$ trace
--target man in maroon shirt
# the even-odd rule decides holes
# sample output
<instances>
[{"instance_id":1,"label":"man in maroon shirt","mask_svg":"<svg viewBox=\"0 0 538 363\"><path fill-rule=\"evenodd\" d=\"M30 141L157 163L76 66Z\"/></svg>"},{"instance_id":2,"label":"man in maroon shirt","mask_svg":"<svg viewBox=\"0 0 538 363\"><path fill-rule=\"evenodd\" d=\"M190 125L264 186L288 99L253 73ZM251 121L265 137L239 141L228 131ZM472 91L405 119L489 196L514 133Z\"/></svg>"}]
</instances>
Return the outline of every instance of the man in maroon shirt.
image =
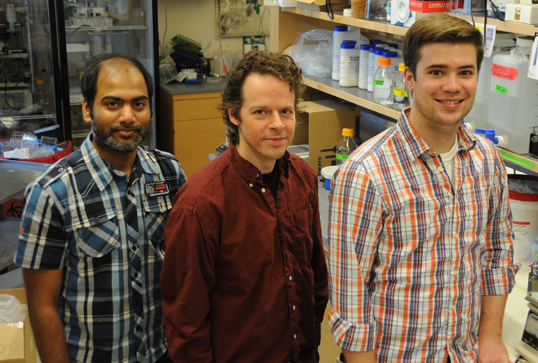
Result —
<instances>
[{"instance_id":1,"label":"man in maroon shirt","mask_svg":"<svg viewBox=\"0 0 538 363\"><path fill-rule=\"evenodd\" d=\"M166 254L161 278L164 319L169 351L174 362L295 362L299 363L316 362L317 348L320 342L320 327L327 301L327 272L322 242L318 203L318 179L306 161L286 151L294 136L298 100L305 88L299 69L290 57L253 50L246 54L229 76L221 104L230 144L227 151L193 175L178 193L165 230Z\"/></svg>"}]
</instances>

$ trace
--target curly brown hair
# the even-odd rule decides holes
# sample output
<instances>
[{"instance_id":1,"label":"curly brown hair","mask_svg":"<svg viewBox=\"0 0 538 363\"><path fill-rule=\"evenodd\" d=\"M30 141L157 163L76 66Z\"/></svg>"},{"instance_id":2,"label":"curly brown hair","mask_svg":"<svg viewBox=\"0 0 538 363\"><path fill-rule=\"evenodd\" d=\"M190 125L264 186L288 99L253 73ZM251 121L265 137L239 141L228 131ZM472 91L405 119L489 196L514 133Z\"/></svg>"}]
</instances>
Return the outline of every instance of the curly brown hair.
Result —
<instances>
[{"instance_id":1,"label":"curly brown hair","mask_svg":"<svg viewBox=\"0 0 538 363\"><path fill-rule=\"evenodd\" d=\"M405 66L409 67L416 81L416 69L417 65L420 60L420 50L424 45L434 43L465 43L474 45L476 49L477 65L477 71L479 71L483 57L484 51L482 43L482 35L480 31L464 20L445 13L435 13L415 22L406 33L404 37L403 48L403 55Z\"/></svg>"},{"instance_id":2,"label":"curly brown hair","mask_svg":"<svg viewBox=\"0 0 538 363\"><path fill-rule=\"evenodd\" d=\"M240 120L240 111L243 101L242 89L247 76L252 73L256 73L262 75L270 75L289 84L290 90L294 92L295 98L295 108L298 113L298 103L306 88L303 82L300 69L295 63L292 58L281 53L273 53L265 52L257 50L252 50L245 54L234 69L227 73L228 81L225 88L222 93L222 101L218 106L219 110L223 113L223 119L226 126L226 135L235 146L239 141L238 127L231 122L228 109L234 109L234 114L236 118Z\"/></svg>"}]
</instances>

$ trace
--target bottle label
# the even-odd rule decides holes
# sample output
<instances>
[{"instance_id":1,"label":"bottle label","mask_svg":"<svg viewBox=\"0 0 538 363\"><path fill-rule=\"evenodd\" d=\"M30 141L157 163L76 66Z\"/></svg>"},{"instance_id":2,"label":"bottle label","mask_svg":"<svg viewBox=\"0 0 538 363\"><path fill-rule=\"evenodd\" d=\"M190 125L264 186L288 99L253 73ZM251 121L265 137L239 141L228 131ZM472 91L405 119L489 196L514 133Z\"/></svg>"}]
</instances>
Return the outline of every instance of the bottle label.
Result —
<instances>
[{"instance_id":1,"label":"bottle label","mask_svg":"<svg viewBox=\"0 0 538 363\"><path fill-rule=\"evenodd\" d=\"M505 94L509 93L508 92L507 87L502 86L498 85L495 86L495 91L498 92Z\"/></svg>"},{"instance_id":2,"label":"bottle label","mask_svg":"<svg viewBox=\"0 0 538 363\"><path fill-rule=\"evenodd\" d=\"M348 158L349 155L338 154L337 152L336 157L336 159L340 160L344 160Z\"/></svg>"},{"instance_id":3,"label":"bottle label","mask_svg":"<svg viewBox=\"0 0 538 363\"><path fill-rule=\"evenodd\" d=\"M492 64L492 75L499 78L510 80L515 80L518 75L518 71L516 68L506 67L496 64Z\"/></svg>"},{"instance_id":4,"label":"bottle label","mask_svg":"<svg viewBox=\"0 0 538 363\"><path fill-rule=\"evenodd\" d=\"M384 84L384 80L374 80L373 83L374 86L383 86Z\"/></svg>"},{"instance_id":5,"label":"bottle label","mask_svg":"<svg viewBox=\"0 0 538 363\"><path fill-rule=\"evenodd\" d=\"M394 90L393 92L395 96L401 96L406 97L408 96L406 90L405 92L405 88L394 88Z\"/></svg>"}]
</instances>

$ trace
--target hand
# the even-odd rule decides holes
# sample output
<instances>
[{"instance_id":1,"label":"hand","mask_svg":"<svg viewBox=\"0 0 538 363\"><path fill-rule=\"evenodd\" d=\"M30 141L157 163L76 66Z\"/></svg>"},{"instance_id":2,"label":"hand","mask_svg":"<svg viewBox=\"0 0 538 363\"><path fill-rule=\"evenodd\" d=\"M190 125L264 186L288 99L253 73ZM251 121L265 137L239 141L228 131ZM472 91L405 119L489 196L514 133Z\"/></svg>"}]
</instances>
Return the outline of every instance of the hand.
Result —
<instances>
[{"instance_id":1,"label":"hand","mask_svg":"<svg viewBox=\"0 0 538 363\"><path fill-rule=\"evenodd\" d=\"M510 363L510 361L507 350L505 346L500 339L479 339L478 363Z\"/></svg>"}]
</instances>

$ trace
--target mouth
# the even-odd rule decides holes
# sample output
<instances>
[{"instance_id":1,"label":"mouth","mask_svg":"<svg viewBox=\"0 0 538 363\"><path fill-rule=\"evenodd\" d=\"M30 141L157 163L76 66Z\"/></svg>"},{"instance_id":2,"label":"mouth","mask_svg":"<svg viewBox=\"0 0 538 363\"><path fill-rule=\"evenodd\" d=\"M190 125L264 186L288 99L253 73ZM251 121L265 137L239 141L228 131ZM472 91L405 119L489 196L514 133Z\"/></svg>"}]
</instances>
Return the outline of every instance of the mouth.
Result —
<instances>
[{"instance_id":1,"label":"mouth","mask_svg":"<svg viewBox=\"0 0 538 363\"><path fill-rule=\"evenodd\" d=\"M435 100L444 105L455 105L459 104L463 102L462 98L461 100Z\"/></svg>"},{"instance_id":2,"label":"mouth","mask_svg":"<svg viewBox=\"0 0 538 363\"><path fill-rule=\"evenodd\" d=\"M287 140L287 138L283 137L278 137L274 138L266 138L265 141L267 141L270 145L277 146L284 144Z\"/></svg>"},{"instance_id":3,"label":"mouth","mask_svg":"<svg viewBox=\"0 0 538 363\"><path fill-rule=\"evenodd\" d=\"M133 128L117 128L113 130L113 132L117 132L122 138L128 138L132 137L135 133L139 133L140 135L141 131L140 128L136 127L131 127Z\"/></svg>"}]
</instances>

